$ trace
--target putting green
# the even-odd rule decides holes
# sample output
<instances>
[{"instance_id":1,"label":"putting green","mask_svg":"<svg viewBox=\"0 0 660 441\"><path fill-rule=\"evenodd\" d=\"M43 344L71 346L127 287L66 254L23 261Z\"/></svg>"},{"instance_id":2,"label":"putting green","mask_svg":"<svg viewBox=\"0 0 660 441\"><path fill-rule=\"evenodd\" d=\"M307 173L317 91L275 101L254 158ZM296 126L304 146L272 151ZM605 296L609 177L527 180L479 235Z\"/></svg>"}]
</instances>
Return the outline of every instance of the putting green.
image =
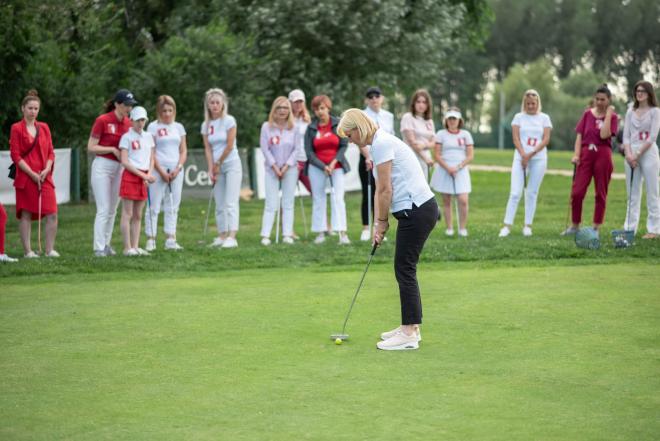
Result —
<instances>
[{"instance_id":1,"label":"putting green","mask_svg":"<svg viewBox=\"0 0 660 441\"><path fill-rule=\"evenodd\" d=\"M137 277L61 276L14 284L15 279L4 280L0 300L0 391L1 439L139 440L398 440L404 438L455 440L652 440L660 431L660 333L659 274L656 266L640 263L611 265L474 269L468 264L432 264L419 267L425 314L420 351L380 352L375 349L377 334L396 325L400 308L391 265L377 264L370 269L348 325L350 340L338 347L328 336L339 331L363 268L332 270L251 270L191 277Z\"/></svg>"}]
</instances>

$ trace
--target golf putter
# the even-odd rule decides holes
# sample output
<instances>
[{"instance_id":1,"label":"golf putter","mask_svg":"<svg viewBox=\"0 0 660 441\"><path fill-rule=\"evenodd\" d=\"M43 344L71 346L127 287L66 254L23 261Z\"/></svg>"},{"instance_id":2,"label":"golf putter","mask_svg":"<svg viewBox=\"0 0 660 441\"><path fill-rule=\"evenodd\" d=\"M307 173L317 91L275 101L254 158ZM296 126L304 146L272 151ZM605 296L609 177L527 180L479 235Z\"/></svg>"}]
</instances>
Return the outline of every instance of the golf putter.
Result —
<instances>
[{"instance_id":1,"label":"golf putter","mask_svg":"<svg viewBox=\"0 0 660 441\"><path fill-rule=\"evenodd\" d=\"M281 203L281 180L278 180L278 201L277 205L276 222L276 228L275 243L278 244L279 242L280 221Z\"/></svg>"},{"instance_id":2,"label":"golf putter","mask_svg":"<svg viewBox=\"0 0 660 441\"><path fill-rule=\"evenodd\" d=\"M153 221L153 217L151 209L151 205L150 190L148 184L147 187L147 207L149 218L150 226L152 230L152 234L154 234L155 236L156 231L156 227L154 227Z\"/></svg>"},{"instance_id":3,"label":"golf putter","mask_svg":"<svg viewBox=\"0 0 660 441\"><path fill-rule=\"evenodd\" d=\"M572 202L572 188L575 180L576 172L576 164L573 164L572 184L569 192L569 196L567 214L566 219L565 230L563 231L567 231L569 227L569 223L571 210Z\"/></svg>"},{"instance_id":4,"label":"golf putter","mask_svg":"<svg viewBox=\"0 0 660 441\"><path fill-rule=\"evenodd\" d=\"M309 237L308 236L308 232L306 215L304 207L304 203L302 197L302 193L299 186L300 182L300 180L297 184L299 191L299 195L298 197L300 202L300 206L302 214L305 233L305 238Z\"/></svg>"},{"instance_id":5,"label":"golf putter","mask_svg":"<svg viewBox=\"0 0 660 441\"><path fill-rule=\"evenodd\" d=\"M342 341L348 340L349 336L346 332L346 326L352 310L355 303L360 290L371 262L378 246L378 244L374 243L367 263L364 271L361 278L357 289L354 295L348 311L344 321L341 333L337 334L333 334L330 336L331 340L335 340L339 339Z\"/></svg>"},{"instance_id":6,"label":"golf putter","mask_svg":"<svg viewBox=\"0 0 660 441\"><path fill-rule=\"evenodd\" d=\"M173 196L171 184L171 181L169 181L168 184L169 195L170 203L170 214L172 218L173 220L174 218L174 209ZM168 175L170 172L170 171L168 168L167 171Z\"/></svg>"},{"instance_id":7,"label":"golf putter","mask_svg":"<svg viewBox=\"0 0 660 441\"><path fill-rule=\"evenodd\" d=\"M455 180L455 176L451 175L450 175L452 179L452 182L455 199L455 207L456 217L457 227L456 231L460 231L460 219L459 214L458 199L458 195L456 189Z\"/></svg>"},{"instance_id":8,"label":"golf putter","mask_svg":"<svg viewBox=\"0 0 660 441\"><path fill-rule=\"evenodd\" d=\"M371 183L372 175L372 171L368 169L367 174L368 187L367 185L368 193L367 197L368 201L368 225L370 236L371 237L373 233L372 228L373 223L372 212L372 187Z\"/></svg>"},{"instance_id":9,"label":"golf putter","mask_svg":"<svg viewBox=\"0 0 660 441\"><path fill-rule=\"evenodd\" d=\"M38 246L39 254L42 254L41 233L42 215L42 193L41 186L39 186L38 197Z\"/></svg>"},{"instance_id":10,"label":"golf putter","mask_svg":"<svg viewBox=\"0 0 660 441\"><path fill-rule=\"evenodd\" d=\"M213 184L210 190L207 209L206 212L206 217L203 230L203 239L199 241L198 240L198 244L204 244L206 243L208 228L210 212L214 189L216 183L213 183Z\"/></svg>"}]
</instances>

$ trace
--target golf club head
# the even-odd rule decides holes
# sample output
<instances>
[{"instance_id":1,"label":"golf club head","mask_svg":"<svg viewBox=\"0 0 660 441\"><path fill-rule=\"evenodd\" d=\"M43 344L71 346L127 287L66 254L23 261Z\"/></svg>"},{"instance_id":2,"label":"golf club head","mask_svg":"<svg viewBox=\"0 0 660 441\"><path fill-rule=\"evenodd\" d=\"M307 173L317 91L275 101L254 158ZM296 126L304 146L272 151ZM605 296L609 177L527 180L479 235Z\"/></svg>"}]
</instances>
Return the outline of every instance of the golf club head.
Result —
<instances>
[{"instance_id":1,"label":"golf club head","mask_svg":"<svg viewBox=\"0 0 660 441\"><path fill-rule=\"evenodd\" d=\"M600 248L600 242L599 235L598 231L590 227L585 227L578 230L575 235L575 240L576 246L580 248L592 250L596 250Z\"/></svg>"},{"instance_id":2,"label":"golf club head","mask_svg":"<svg viewBox=\"0 0 660 441\"><path fill-rule=\"evenodd\" d=\"M349 335L347 334L332 334L330 337L332 341L339 339L342 341L347 341L349 337Z\"/></svg>"}]
</instances>

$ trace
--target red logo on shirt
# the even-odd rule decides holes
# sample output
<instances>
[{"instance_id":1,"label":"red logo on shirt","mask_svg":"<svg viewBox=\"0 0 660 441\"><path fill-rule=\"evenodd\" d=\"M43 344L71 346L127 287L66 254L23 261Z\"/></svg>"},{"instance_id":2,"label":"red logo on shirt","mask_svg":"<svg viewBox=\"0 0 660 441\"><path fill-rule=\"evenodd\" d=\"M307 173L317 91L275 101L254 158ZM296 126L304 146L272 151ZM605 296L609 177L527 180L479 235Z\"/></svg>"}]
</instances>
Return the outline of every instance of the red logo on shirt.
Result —
<instances>
[{"instance_id":1,"label":"red logo on shirt","mask_svg":"<svg viewBox=\"0 0 660 441\"><path fill-rule=\"evenodd\" d=\"M431 121L427 121L426 124L426 129L429 131L433 131L433 123Z\"/></svg>"},{"instance_id":2,"label":"red logo on shirt","mask_svg":"<svg viewBox=\"0 0 660 441\"><path fill-rule=\"evenodd\" d=\"M604 121L600 119L597 119L595 123L596 127L600 130L603 126L604 125Z\"/></svg>"},{"instance_id":3,"label":"red logo on shirt","mask_svg":"<svg viewBox=\"0 0 660 441\"><path fill-rule=\"evenodd\" d=\"M107 131L112 134L115 134L116 132L116 125L111 123L107 124Z\"/></svg>"},{"instance_id":4,"label":"red logo on shirt","mask_svg":"<svg viewBox=\"0 0 660 441\"><path fill-rule=\"evenodd\" d=\"M461 137L456 139L458 140L458 143L459 146L464 146L466 145L466 141L465 138Z\"/></svg>"},{"instance_id":5,"label":"red logo on shirt","mask_svg":"<svg viewBox=\"0 0 660 441\"><path fill-rule=\"evenodd\" d=\"M168 133L167 128L160 128L157 133L159 137L164 137L168 135Z\"/></svg>"},{"instance_id":6,"label":"red logo on shirt","mask_svg":"<svg viewBox=\"0 0 660 441\"><path fill-rule=\"evenodd\" d=\"M280 143L280 137L278 136L273 136L272 138L271 136L270 143L272 145L279 145Z\"/></svg>"},{"instance_id":7,"label":"red logo on shirt","mask_svg":"<svg viewBox=\"0 0 660 441\"><path fill-rule=\"evenodd\" d=\"M212 124L209 128L209 135L213 135L214 133L214 127Z\"/></svg>"},{"instance_id":8,"label":"red logo on shirt","mask_svg":"<svg viewBox=\"0 0 660 441\"><path fill-rule=\"evenodd\" d=\"M537 143L538 143L538 139L536 138L528 138L528 143L527 141L528 146L536 147Z\"/></svg>"},{"instance_id":9,"label":"red logo on shirt","mask_svg":"<svg viewBox=\"0 0 660 441\"><path fill-rule=\"evenodd\" d=\"M134 140L133 142L132 140L131 146L133 150L137 150L140 149L140 142L138 140Z\"/></svg>"},{"instance_id":10,"label":"red logo on shirt","mask_svg":"<svg viewBox=\"0 0 660 441\"><path fill-rule=\"evenodd\" d=\"M639 132L639 140L642 141L649 140L650 136L650 132L646 131L641 131L643 132Z\"/></svg>"}]
</instances>

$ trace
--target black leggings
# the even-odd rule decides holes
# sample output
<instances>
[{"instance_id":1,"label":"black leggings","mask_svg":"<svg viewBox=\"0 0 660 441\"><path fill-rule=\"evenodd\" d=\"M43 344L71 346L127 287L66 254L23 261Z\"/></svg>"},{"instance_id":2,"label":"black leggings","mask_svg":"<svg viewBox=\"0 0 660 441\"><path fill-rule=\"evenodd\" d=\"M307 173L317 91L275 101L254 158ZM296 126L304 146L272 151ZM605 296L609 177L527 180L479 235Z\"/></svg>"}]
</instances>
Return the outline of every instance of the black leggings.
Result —
<instances>
[{"instance_id":1,"label":"black leggings","mask_svg":"<svg viewBox=\"0 0 660 441\"><path fill-rule=\"evenodd\" d=\"M371 182L371 207L373 214L375 209L374 207L375 181L372 172L367 172L366 167L366 162L364 156L360 153L359 165L358 170L362 188L362 198L361 207L362 225L364 226L369 225L368 206L368 178Z\"/></svg>"},{"instance_id":2,"label":"black leggings","mask_svg":"<svg viewBox=\"0 0 660 441\"><path fill-rule=\"evenodd\" d=\"M400 294L402 325L422 324L422 307L419 287L417 279L417 265L421 252L426 241L437 222L439 209L434 197L418 207L414 205L411 210L403 210L392 214L399 221L396 233L396 245L394 265L395 274L399 287Z\"/></svg>"}]
</instances>

